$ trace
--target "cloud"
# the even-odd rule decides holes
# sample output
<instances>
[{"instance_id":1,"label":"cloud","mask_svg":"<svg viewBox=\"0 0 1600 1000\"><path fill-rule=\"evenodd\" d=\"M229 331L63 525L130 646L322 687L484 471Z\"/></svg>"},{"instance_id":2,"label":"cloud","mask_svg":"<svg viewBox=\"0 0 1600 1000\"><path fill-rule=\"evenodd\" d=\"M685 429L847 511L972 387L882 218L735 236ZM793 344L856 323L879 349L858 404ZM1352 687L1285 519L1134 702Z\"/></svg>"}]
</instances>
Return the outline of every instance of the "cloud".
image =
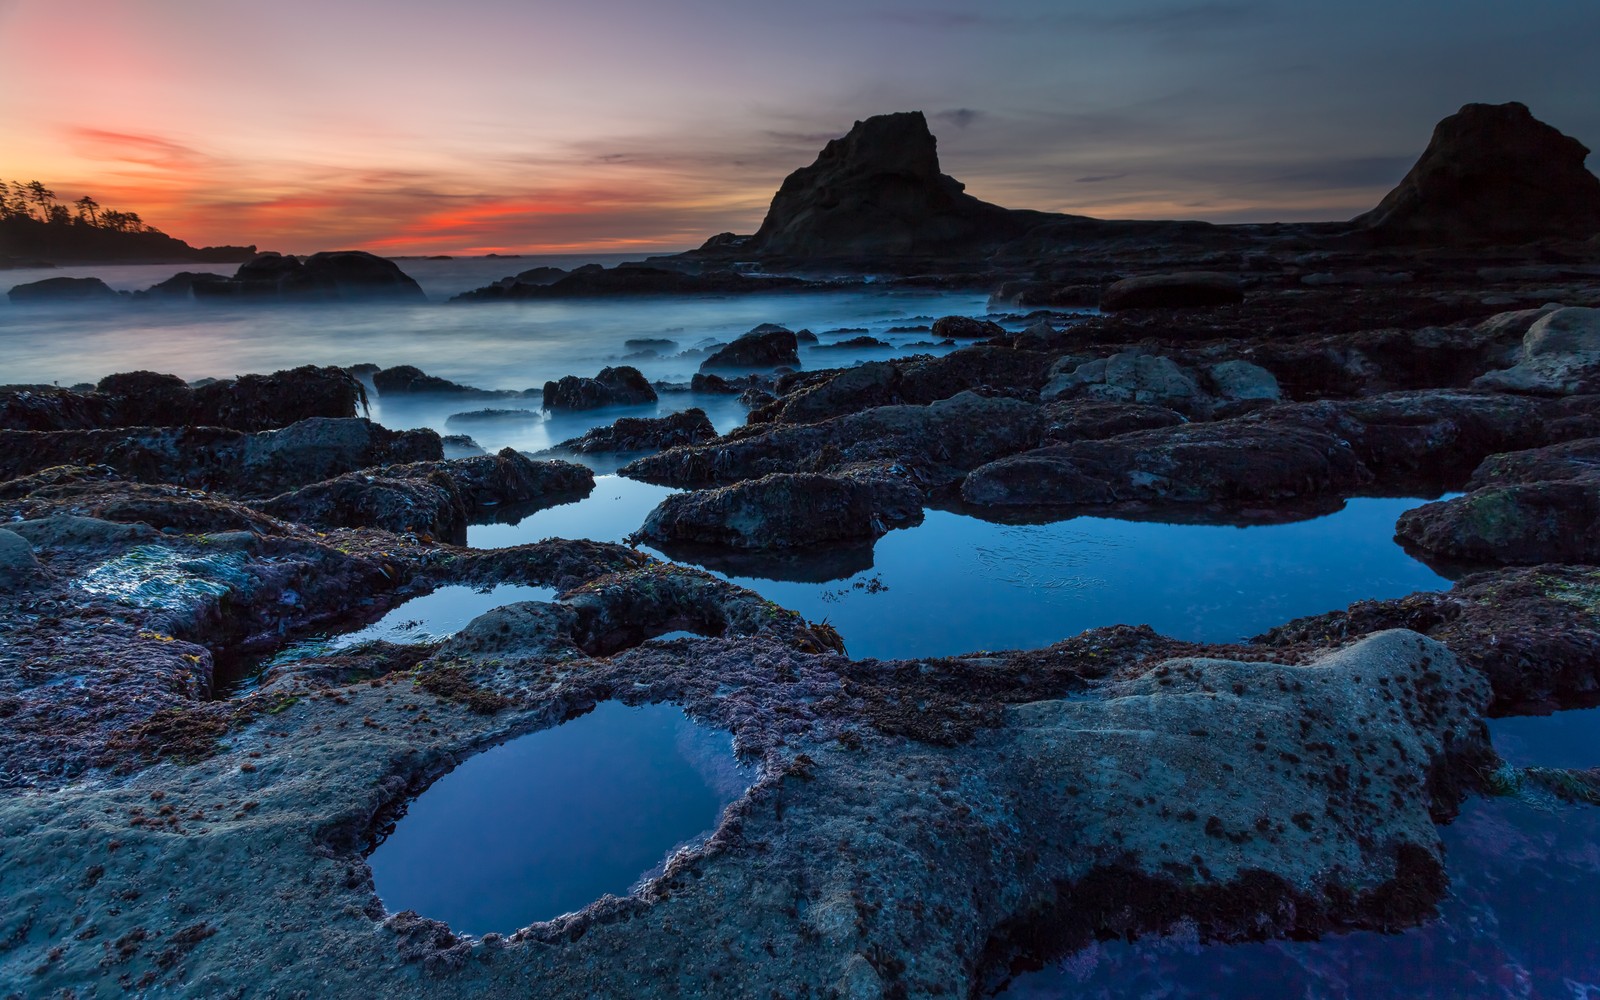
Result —
<instances>
[{"instance_id":1,"label":"cloud","mask_svg":"<svg viewBox=\"0 0 1600 1000\"><path fill-rule=\"evenodd\" d=\"M86 158L119 161L164 169L189 169L211 163L212 158L186 145L155 135L114 131L87 127L71 127L68 136L77 153Z\"/></svg>"},{"instance_id":2,"label":"cloud","mask_svg":"<svg viewBox=\"0 0 1600 1000\"><path fill-rule=\"evenodd\" d=\"M968 108L956 108L937 112L930 116L935 123L947 123L961 129L965 129L983 117L985 113L979 110Z\"/></svg>"}]
</instances>

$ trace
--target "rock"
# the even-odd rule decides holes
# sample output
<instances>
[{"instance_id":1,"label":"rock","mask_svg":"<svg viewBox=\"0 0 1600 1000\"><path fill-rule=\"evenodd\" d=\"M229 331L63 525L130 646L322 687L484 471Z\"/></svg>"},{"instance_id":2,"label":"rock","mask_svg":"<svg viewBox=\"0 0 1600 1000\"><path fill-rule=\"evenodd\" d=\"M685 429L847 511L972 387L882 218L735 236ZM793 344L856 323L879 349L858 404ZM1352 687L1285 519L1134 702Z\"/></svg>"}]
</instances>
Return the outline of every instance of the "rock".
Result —
<instances>
[{"instance_id":1,"label":"rock","mask_svg":"<svg viewBox=\"0 0 1600 1000\"><path fill-rule=\"evenodd\" d=\"M1123 352L1107 358L1087 362L1052 378L1039 393L1042 402L1071 398L1084 398L1112 402L1130 402L1163 406L1186 413L1202 412L1209 408L1209 399L1192 373L1168 358L1135 352Z\"/></svg>"},{"instance_id":2,"label":"rock","mask_svg":"<svg viewBox=\"0 0 1600 1000\"><path fill-rule=\"evenodd\" d=\"M700 365L700 370L723 368L758 368L769 369L783 366L798 367L797 340L793 332L781 328L765 330L759 327L717 350Z\"/></svg>"},{"instance_id":3,"label":"rock","mask_svg":"<svg viewBox=\"0 0 1600 1000\"><path fill-rule=\"evenodd\" d=\"M546 266L541 266L519 272L514 278L514 282L532 285L547 285L566 277L572 273L562 268Z\"/></svg>"},{"instance_id":4,"label":"rock","mask_svg":"<svg viewBox=\"0 0 1600 1000\"><path fill-rule=\"evenodd\" d=\"M390 260L362 251L318 252L303 260L275 253L263 253L242 264L231 279L193 279L190 284L193 295L201 299L284 299L300 301L323 301L377 299L421 301L426 298L419 285Z\"/></svg>"},{"instance_id":5,"label":"rock","mask_svg":"<svg viewBox=\"0 0 1600 1000\"><path fill-rule=\"evenodd\" d=\"M856 123L846 136L829 142L811 165L792 172L777 191L761 227L737 252L749 255L808 257L857 257L914 256L960 249L1016 237L1033 221L1034 213L1014 213L966 195L960 182L940 173L935 141L921 112L878 115Z\"/></svg>"},{"instance_id":6,"label":"rock","mask_svg":"<svg viewBox=\"0 0 1600 1000\"><path fill-rule=\"evenodd\" d=\"M1046 424L1043 435L1045 441L1051 443L1068 443L1079 440L1098 440L1136 431L1179 425L1186 421L1180 413L1166 407L1142 404L1103 402L1088 400L1062 400L1043 407Z\"/></svg>"},{"instance_id":7,"label":"rock","mask_svg":"<svg viewBox=\"0 0 1600 1000\"><path fill-rule=\"evenodd\" d=\"M697 372L691 379L690 388L692 392L707 394L736 395L741 391L737 386L718 375Z\"/></svg>"},{"instance_id":8,"label":"rock","mask_svg":"<svg viewBox=\"0 0 1600 1000\"><path fill-rule=\"evenodd\" d=\"M1405 272L1380 272L1362 269L1337 273L1322 272L1303 275L1300 279L1301 284L1310 287L1340 287L1407 284L1413 282L1413 275Z\"/></svg>"},{"instance_id":9,"label":"rock","mask_svg":"<svg viewBox=\"0 0 1600 1000\"><path fill-rule=\"evenodd\" d=\"M420 395L457 395L475 398L520 398L529 394L506 390L487 390L466 386L438 377L428 375L414 366L403 365L377 371L372 376L374 387L380 396Z\"/></svg>"},{"instance_id":10,"label":"rock","mask_svg":"<svg viewBox=\"0 0 1600 1000\"><path fill-rule=\"evenodd\" d=\"M447 460L470 457L486 454L485 450L470 436L459 434L444 435L441 440L443 451L443 457Z\"/></svg>"},{"instance_id":11,"label":"rock","mask_svg":"<svg viewBox=\"0 0 1600 1000\"><path fill-rule=\"evenodd\" d=\"M186 299L192 298L192 286L197 282L224 282L228 280L226 276L208 272L195 272L183 271L144 290L141 295L153 298L173 299L177 298Z\"/></svg>"},{"instance_id":12,"label":"rock","mask_svg":"<svg viewBox=\"0 0 1600 1000\"><path fill-rule=\"evenodd\" d=\"M234 490L261 495L280 482L296 485L317 482L348 471L383 465L442 460L442 445L438 435L430 430L391 431L364 419L335 419L317 418L302 421L277 431L247 436L243 441L240 467L234 477L239 481Z\"/></svg>"},{"instance_id":13,"label":"rock","mask_svg":"<svg viewBox=\"0 0 1600 1000\"><path fill-rule=\"evenodd\" d=\"M1525 309L1499 313L1477 325L1475 331L1493 338L1508 337L1522 338L1534 322L1561 308L1559 304L1552 303L1533 309Z\"/></svg>"},{"instance_id":14,"label":"rock","mask_svg":"<svg viewBox=\"0 0 1600 1000\"><path fill-rule=\"evenodd\" d=\"M1396 526L1396 537L1430 554L1455 561L1478 564L1521 565L1569 562L1600 563L1600 476L1579 479L1486 486L1461 497L1424 505L1401 514Z\"/></svg>"},{"instance_id":15,"label":"rock","mask_svg":"<svg viewBox=\"0 0 1600 1000\"><path fill-rule=\"evenodd\" d=\"M518 423L541 422L544 418L541 412L527 409L496 409L492 408L454 414L446 418L446 425L463 424L467 425L489 423Z\"/></svg>"},{"instance_id":16,"label":"rock","mask_svg":"<svg viewBox=\"0 0 1600 1000\"><path fill-rule=\"evenodd\" d=\"M959 316L946 316L935 321L932 327L932 335L937 339L985 339L1004 335L1005 331L1000 325L991 321Z\"/></svg>"},{"instance_id":17,"label":"rock","mask_svg":"<svg viewBox=\"0 0 1600 1000\"><path fill-rule=\"evenodd\" d=\"M1329 432L1279 424L1263 425L1233 420L1214 423L1188 424L1127 434L1106 440L1084 440L1042 448L994 461L971 472L961 484L961 499L976 506L1005 507L1102 505L1132 502L1170 504L1242 504L1283 503L1333 493L1351 493L1371 478L1347 443Z\"/></svg>"},{"instance_id":18,"label":"rock","mask_svg":"<svg viewBox=\"0 0 1600 1000\"><path fill-rule=\"evenodd\" d=\"M659 542L687 542L747 549L758 548L784 549L874 537L882 533L874 511L874 491L871 486L836 477L806 474L774 474L721 488L676 494L666 498L651 512L639 534L644 539Z\"/></svg>"},{"instance_id":19,"label":"rock","mask_svg":"<svg viewBox=\"0 0 1600 1000\"><path fill-rule=\"evenodd\" d=\"M718 436L704 409L692 408L660 418L623 417L606 427L596 428L579 437L556 444L552 450L586 454L661 450L665 448L703 443Z\"/></svg>"},{"instance_id":20,"label":"rock","mask_svg":"<svg viewBox=\"0 0 1600 1000\"><path fill-rule=\"evenodd\" d=\"M346 474L330 480L309 485L258 503L258 508L281 519L325 529L346 528L372 528L397 533L412 533L458 544L465 544L468 514L461 496L450 477L440 473L424 477L390 476L381 469Z\"/></svg>"},{"instance_id":21,"label":"rock","mask_svg":"<svg viewBox=\"0 0 1600 1000\"><path fill-rule=\"evenodd\" d=\"M65 302L106 302L118 300L120 296L100 279L92 277L75 278L69 277L53 277L17 285L10 289L8 296L13 303L26 304Z\"/></svg>"},{"instance_id":22,"label":"rock","mask_svg":"<svg viewBox=\"0 0 1600 1000\"><path fill-rule=\"evenodd\" d=\"M1539 317L1528 327L1517 364L1510 369L1485 374L1472 382L1475 387L1506 391L1555 395L1600 391L1600 308L1569 307L1553 310Z\"/></svg>"},{"instance_id":23,"label":"rock","mask_svg":"<svg viewBox=\"0 0 1600 1000\"><path fill-rule=\"evenodd\" d=\"M1134 309L1174 309L1197 308L1234 304L1244 301L1243 289L1237 278L1230 275L1208 272L1183 272L1167 274L1146 275L1122 279L1109 286L1101 297L1100 308L1106 312Z\"/></svg>"},{"instance_id":24,"label":"rock","mask_svg":"<svg viewBox=\"0 0 1600 1000\"><path fill-rule=\"evenodd\" d=\"M0 529L0 590L9 589L29 582L38 574L40 567L29 541L12 530Z\"/></svg>"},{"instance_id":25,"label":"rock","mask_svg":"<svg viewBox=\"0 0 1600 1000\"><path fill-rule=\"evenodd\" d=\"M737 294L793 290L806 287L807 282L798 278L779 276L748 276L734 271L712 270L695 273L667 268L636 265L624 265L609 269L583 267L550 283L513 282L509 287L496 283L455 296L451 301L544 300L640 295Z\"/></svg>"},{"instance_id":26,"label":"rock","mask_svg":"<svg viewBox=\"0 0 1600 1000\"><path fill-rule=\"evenodd\" d=\"M1600 476L1600 439L1591 437L1568 441L1550 446L1489 455L1475 470L1467 484L1469 490L1495 485L1588 478Z\"/></svg>"},{"instance_id":27,"label":"rock","mask_svg":"<svg viewBox=\"0 0 1600 1000\"><path fill-rule=\"evenodd\" d=\"M475 456L451 460L392 465L381 470L387 475L410 478L425 478L437 472L446 475L457 487L470 515L482 514L494 508L513 507L530 513L535 505L549 505L552 498L567 500L578 494L587 494L594 486L594 472L583 466L560 460L534 460L511 448L506 448L493 455Z\"/></svg>"},{"instance_id":28,"label":"rock","mask_svg":"<svg viewBox=\"0 0 1600 1000\"><path fill-rule=\"evenodd\" d=\"M333 367L304 366L267 375L247 375L191 386L176 376L145 371L109 375L97 385L96 392L114 401L115 418L100 426L213 426L248 431L276 429L313 417L352 418L368 404L364 386L346 370Z\"/></svg>"},{"instance_id":29,"label":"rock","mask_svg":"<svg viewBox=\"0 0 1600 1000\"><path fill-rule=\"evenodd\" d=\"M115 424L118 405L110 396L97 392L81 392L49 386L0 386L0 429L33 430L55 430L84 429Z\"/></svg>"},{"instance_id":30,"label":"rock","mask_svg":"<svg viewBox=\"0 0 1600 1000\"><path fill-rule=\"evenodd\" d=\"M1517 102L1497 105L1469 104L1438 124L1428 146L1406 177L1371 211L1352 220L1351 225L1385 241L1403 242L1510 241L1552 235L1586 237L1600 230L1600 181L1584 167L1588 151L1580 142L1535 119L1527 107Z\"/></svg>"},{"instance_id":31,"label":"rock","mask_svg":"<svg viewBox=\"0 0 1600 1000\"><path fill-rule=\"evenodd\" d=\"M732 483L773 473L838 472L853 464L889 462L915 472L927 485L957 482L965 470L1036 444L1042 427L1038 406L1012 398L988 398L970 390L930 404L880 406L806 425L773 424L701 445L675 448L631 462L621 470L623 475L669 485L696 487Z\"/></svg>"},{"instance_id":32,"label":"rock","mask_svg":"<svg viewBox=\"0 0 1600 1000\"><path fill-rule=\"evenodd\" d=\"M837 350L870 350L893 349L893 345L874 337L868 336L859 336L832 343L816 345L815 349L820 351Z\"/></svg>"},{"instance_id":33,"label":"rock","mask_svg":"<svg viewBox=\"0 0 1600 1000\"><path fill-rule=\"evenodd\" d=\"M651 352L659 354L671 353L677 350L679 345L673 340L661 338L633 338L625 341L624 346L628 351L643 352Z\"/></svg>"},{"instance_id":34,"label":"rock","mask_svg":"<svg viewBox=\"0 0 1600 1000\"><path fill-rule=\"evenodd\" d=\"M1204 370L1209 380L1211 392L1220 398L1231 401L1246 400L1262 400L1276 402L1281 399L1281 391L1276 377L1268 370L1251 362L1235 359L1208 366Z\"/></svg>"},{"instance_id":35,"label":"rock","mask_svg":"<svg viewBox=\"0 0 1600 1000\"><path fill-rule=\"evenodd\" d=\"M896 404L925 405L977 387L1029 397L1043 385L1051 359L1045 354L1000 347L972 346L938 357L919 356L882 362L871 362L842 370L813 373L792 383L781 381L777 387L782 397L766 412L751 415L754 422L811 423L876 406Z\"/></svg>"},{"instance_id":36,"label":"rock","mask_svg":"<svg viewBox=\"0 0 1600 1000\"><path fill-rule=\"evenodd\" d=\"M548 411L567 410L583 410L614 406L630 406L658 402L658 397L654 389L638 369L628 366L606 367L595 378L584 378L568 375L556 382L546 382L543 391L543 408Z\"/></svg>"}]
</instances>

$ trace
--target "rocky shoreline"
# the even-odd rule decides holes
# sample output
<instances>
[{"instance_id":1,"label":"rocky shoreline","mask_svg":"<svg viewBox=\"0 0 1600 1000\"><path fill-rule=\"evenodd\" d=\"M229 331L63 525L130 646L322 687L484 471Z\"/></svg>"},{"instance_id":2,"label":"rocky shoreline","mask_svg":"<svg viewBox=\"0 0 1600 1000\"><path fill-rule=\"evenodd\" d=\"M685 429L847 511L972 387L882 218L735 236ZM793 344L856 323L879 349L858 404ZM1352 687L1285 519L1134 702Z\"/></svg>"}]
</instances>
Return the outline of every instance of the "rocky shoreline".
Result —
<instances>
[{"instance_id":1,"label":"rocky shoreline","mask_svg":"<svg viewBox=\"0 0 1600 1000\"><path fill-rule=\"evenodd\" d=\"M1219 280L1220 250L1097 246L997 295L1070 299L1103 252L1122 271L1181 263L1111 297L1127 306L1068 323L1044 312L1018 331L979 317L942 317L931 331L969 346L838 369L791 371L797 334L763 326L728 348L759 375L733 391L750 392L747 424L718 436L702 414L619 422L564 443L565 453L639 452L622 474L679 487L639 527L652 543L782 552L865 544L941 505L996 519L1104 514L1238 524L1419 488L1463 493L1403 515L1396 536L1424 559L1461 575L1450 591L1353 604L1226 646L1178 641L1133 623L1097 628L1043 648L900 660L852 659L846 636L715 576L623 545L564 538L491 551L464 547L465 528L507 505L537 509L594 487L587 468L515 451L450 459L434 431L390 431L362 417L365 382L480 401L485 395L408 369L301 369L198 386L148 372L110 376L92 389L0 388L0 898L0 996L174 995L300 997L723 996L904 997L989 995L1014 973L1095 941L1187 929L1201 941L1236 942L1412 927L1432 917L1450 879L1438 832L1471 796L1556 796L1561 809L1589 808L1595 773L1511 767L1491 747L1484 718L1594 703L1600 670L1600 245L1564 232L1535 243L1307 251L1264 230ZM670 702L731 735L759 776L703 844L679 852L637 893L505 935L463 936L421 914L385 911L363 856L404 804L463 759L513 736L564 722L605 701ZM499 607L439 644L372 644L300 660L241 695L218 691L219 661L281 650L303 635L368 623L407 598L450 584L552 586L558 598ZM615 391L636 402L658 391L627 367L546 384L542 406L584 407ZM809 173L778 199L801 206L758 234L778 255L817 250ZM940 230L992 218L941 182ZM1380 226L1413 230L1429 196L1386 201ZM751 250L724 239L705 253Z\"/></svg>"}]
</instances>

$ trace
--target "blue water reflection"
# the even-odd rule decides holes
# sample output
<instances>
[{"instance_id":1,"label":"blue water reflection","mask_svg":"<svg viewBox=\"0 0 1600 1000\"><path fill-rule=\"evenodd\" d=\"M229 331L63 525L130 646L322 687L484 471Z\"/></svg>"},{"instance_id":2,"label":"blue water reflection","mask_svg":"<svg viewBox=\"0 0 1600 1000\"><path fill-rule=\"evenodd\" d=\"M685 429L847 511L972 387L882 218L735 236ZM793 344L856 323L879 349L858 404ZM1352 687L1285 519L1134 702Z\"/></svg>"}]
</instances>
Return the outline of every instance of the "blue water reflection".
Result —
<instances>
[{"instance_id":1,"label":"blue water reflection","mask_svg":"<svg viewBox=\"0 0 1600 1000\"><path fill-rule=\"evenodd\" d=\"M754 774L736 763L728 733L695 724L672 705L629 706L607 701L583 718L512 740L473 757L436 782L411 804L392 832L369 857L378 894L391 913L410 908L466 933L506 932L576 910L608 893L622 896L677 849L712 831L723 808L744 793Z\"/></svg>"}]
</instances>

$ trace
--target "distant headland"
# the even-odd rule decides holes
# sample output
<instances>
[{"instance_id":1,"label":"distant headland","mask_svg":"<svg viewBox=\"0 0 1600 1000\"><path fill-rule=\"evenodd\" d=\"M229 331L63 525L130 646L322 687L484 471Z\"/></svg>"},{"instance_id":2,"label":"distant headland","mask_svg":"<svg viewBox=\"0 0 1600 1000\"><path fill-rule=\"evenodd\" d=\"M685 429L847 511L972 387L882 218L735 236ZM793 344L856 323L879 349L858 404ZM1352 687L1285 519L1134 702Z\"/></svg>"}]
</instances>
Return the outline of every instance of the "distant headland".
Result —
<instances>
[{"instance_id":1,"label":"distant headland","mask_svg":"<svg viewBox=\"0 0 1600 1000\"><path fill-rule=\"evenodd\" d=\"M137 213L105 208L88 194L69 204L57 202L55 192L36 181L0 181L0 269L104 262L133 263L200 262L216 263L243 262L256 254L256 246L223 246L196 248L145 223Z\"/></svg>"}]
</instances>

